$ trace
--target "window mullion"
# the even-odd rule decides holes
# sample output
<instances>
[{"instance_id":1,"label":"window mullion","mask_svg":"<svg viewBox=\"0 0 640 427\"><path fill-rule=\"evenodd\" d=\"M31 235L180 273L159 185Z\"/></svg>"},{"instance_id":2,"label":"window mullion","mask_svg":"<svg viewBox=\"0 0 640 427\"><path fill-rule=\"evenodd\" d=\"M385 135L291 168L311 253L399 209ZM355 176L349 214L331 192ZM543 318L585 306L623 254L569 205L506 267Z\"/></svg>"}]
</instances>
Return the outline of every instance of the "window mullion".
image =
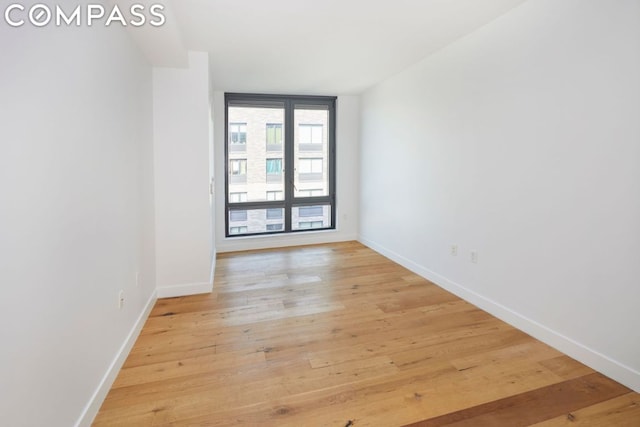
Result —
<instances>
[{"instance_id":1,"label":"window mullion","mask_svg":"<svg viewBox=\"0 0 640 427\"><path fill-rule=\"evenodd\" d=\"M285 231L287 232L292 230L292 210L294 195L294 190L293 186L294 178L294 130L293 107L293 103L290 99L285 102L284 133L284 149L285 177Z\"/></svg>"}]
</instances>

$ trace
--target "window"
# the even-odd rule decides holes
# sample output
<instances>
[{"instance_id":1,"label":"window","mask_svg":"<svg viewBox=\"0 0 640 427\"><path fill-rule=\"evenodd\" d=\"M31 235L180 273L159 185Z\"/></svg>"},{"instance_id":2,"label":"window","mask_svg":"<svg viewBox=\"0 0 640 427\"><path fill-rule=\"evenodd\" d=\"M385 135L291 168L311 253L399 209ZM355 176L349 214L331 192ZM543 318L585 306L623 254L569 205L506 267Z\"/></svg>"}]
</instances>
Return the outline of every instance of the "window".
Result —
<instances>
[{"instance_id":1,"label":"window","mask_svg":"<svg viewBox=\"0 0 640 427\"><path fill-rule=\"evenodd\" d=\"M242 144L242 145L246 144L247 136L247 123L229 123L229 129L228 131L230 144Z\"/></svg>"},{"instance_id":2,"label":"window","mask_svg":"<svg viewBox=\"0 0 640 427\"><path fill-rule=\"evenodd\" d=\"M234 184L242 184L246 183L247 179L247 159L231 159L229 162L229 180Z\"/></svg>"},{"instance_id":3,"label":"window","mask_svg":"<svg viewBox=\"0 0 640 427\"><path fill-rule=\"evenodd\" d=\"M234 222L241 221L247 221L247 211L245 210L234 210L230 211L230 221Z\"/></svg>"},{"instance_id":4,"label":"window","mask_svg":"<svg viewBox=\"0 0 640 427\"><path fill-rule=\"evenodd\" d=\"M237 176L242 175L246 175L247 169L247 160L245 159L233 159L231 160L230 161L230 169L229 171L230 175Z\"/></svg>"},{"instance_id":5,"label":"window","mask_svg":"<svg viewBox=\"0 0 640 427\"><path fill-rule=\"evenodd\" d=\"M304 190L299 190L298 193L298 197L311 197L320 196L324 195L324 191L321 189L306 189Z\"/></svg>"},{"instance_id":6,"label":"window","mask_svg":"<svg viewBox=\"0 0 640 427\"><path fill-rule=\"evenodd\" d=\"M323 147L324 139L323 131L324 127L322 124L306 124L300 123L298 126L298 143L297 148L303 152L313 152L322 151Z\"/></svg>"},{"instance_id":7,"label":"window","mask_svg":"<svg viewBox=\"0 0 640 427\"><path fill-rule=\"evenodd\" d=\"M324 181L323 172L323 158L301 158L298 162L298 180L301 182L320 182Z\"/></svg>"},{"instance_id":8,"label":"window","mask_svg":"<svg viewBox=\"0 0 640 427\"><path fill-rule=\"evenodd\" d=\"M266 142L269 150L269 146L277 146L276 148L281 150L283 140L282 123L266 123Z\"/></svg>"},{"instance_id":9,"label":"window","mask_svg":"<svg viewBox=\"0 0 640 427\"><path fill-rule=\"evenodd\" d=\"M276 159L267 159L266 162L266 173L269 175L281 175L282 173L282 161L281 157Z\"/></svg>"},{"instance_id":10,"label":"window","mask_svg":"<svg viewBox=\"0 0 640 427\"><path fill-rule=\"evenodd\" d=\"M303 207L299 207L298 212L299 217L307 217L322 216L323 214L323 207L321 206L305 206Z\"/></svg>"},{"instance_id":11,"label":"window","mask_svg":"<svg viewBox=\"0 0 640 427\"><path fill-rule=\"evenodd\" d=\"M323 221L302 221L300 222L299 223L299 228L302 229L322 228L323 226Z\"/></svg>"},{"instance_id":12,"label":"window","mask_svg":"<svg viewBox=\"0 0 640 427\"><path fill-rule=\"evenodd\" d=\"M229 202L231 203L235 203L246 202L247 200L247 193L245 192L237 192L233 193L230 193L229 198Z\"/></svg>"},{"instance_id":13,"label":"window","mask_svg":"<svg viewBox=\"0 0 640 427\"><path fill-rule=\"evenodd\" d=\"M266 218L267 220L276 219L282 219L284 215L284 210L282 209L277 208L273 209L267 209L266 212Z\"/></svg>"},{"instance_id":14,"label":"window","mask_svg":"<svg viewBox=\"0 0 640 427\"><path fill-rule=\"evenodd\" d=\"M335 97L233 94L227 93L225 97L226 118L226 131L229 136L225 150L225 154L229 169L225 182L227 235L296 232L306 228L335 229ZM239 229L235 220L243 210L248 212L247 229ZM235 142L244 141L246 148L239 159L234 146ZM314 221L302 221L302 226L298 218L307 218ZM238 193L244 193L243 199L239 199ZM252 141L263 141L263 146Z\"/></svg>"},{"instance_id":15,"label":"window","mask_svg":"<svg viewBox=\"0 0 640 427\"><path fill-rule=\"evenodd\" d=\"M323 124L299 124L299 132L300 144L323 144Z\"/></svg>"},{"instance_id":16,"label":"window","mask_svg":"<svg viewBox=\"0 0 640 427\"><path fill-rule=\"evenodd\" d=\"M266 182L271 184L274 183L281 183L282 181L283 165L282 158L272 158L270 159L266 159Z\"/></svg>"},{"instance_id":17,"label":"window","mask_svg":"<svg viewBox=\"0 0 640 427\"><path fill-rule=\"evenodd\" d=\"M238 227L230 227L229 232L229 234L233 235L246 234L248 231L248 227L246 226L240 226Z\"/></svg>"},{"instance_id":18,"label":"window","mask_svg":"<svg viewBox=\"0 0 640 427\"><path fill-rule=\"evenodd\" d=\"M283 192L281 191L267 191L266 195L267 201L283 200Z\"/></svg>"},{"instance_id":19,"label":"window","mask_svg":"<svg viewBox=\"0 0 640 427\"><path fill-rule=\"evenodd\" d=\"M323 158L304 158L299 160L299 174L321 174L323 170Z\"/></svg>"}]
</instances>

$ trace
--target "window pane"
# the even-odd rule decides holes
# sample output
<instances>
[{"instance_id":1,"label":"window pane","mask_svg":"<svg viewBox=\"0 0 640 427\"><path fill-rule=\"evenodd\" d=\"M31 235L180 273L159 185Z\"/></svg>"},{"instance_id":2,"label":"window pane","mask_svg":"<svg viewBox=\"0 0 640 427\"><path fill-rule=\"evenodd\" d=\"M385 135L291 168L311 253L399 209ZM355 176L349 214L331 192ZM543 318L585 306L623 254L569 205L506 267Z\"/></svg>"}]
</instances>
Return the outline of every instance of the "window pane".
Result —
<instances>
[{"instance_id":1,"label":"window pane","mask_svg":"<svg viewBox=\"0 0 640 427\"><path fill-rule=\"evenodd\" d=\"M323 142L323 126L321 125L315 125L310 129L312 130L311 135L311 139L310 143L315 144L322 144Z\"/></svg>"},{"instance_id":2,"label":"window pane","mask_svg":"<svg viewBox=\"0 0 640 427\"><path fill-rule=\"evenodd\" d=\"M284 216L284 209L277 208L273 208L271 209L267 209L266 212L266 219L282 219Z\"/></svg>"},{"instance_id":3,"label":"window pane","mask_svg":"<svg viewBox=\"0 0 640 427\"><path fill-rule=\"evenodd\" d=\"M235 227L230 227L230 233L228 233L234 235L241 234L246 234L248 231L248 227L244 226L239 226Z\"/></svg>"},{"instance_id":4,"label":"window pane","mask_svg":"<svg viewBox=\"0 0 640 427\"><path fill-rule=\"evenodd\" d=\"M298 193L298 197L313 197L322 196L323 194L323 190L321 189L309 189L307 190L300 190Z\"/></svg>"},{"instance_id":5,"label":"window pane","mask_svg":"<svg viewBox=\"0 0 640 427\"><path fill-rule=\"evenodd\" d=\"M310 190L314 192L313 196L325 196L329 194L328 144L329 112L327 106L296 106L294 113L294 181L295 185L294 192L294 197L310 197Z\"/></svg>"},{"instance_id":6,"label":"window pane","mask_svg":"<svg viewBox=\"0 0 640 427\"><path fill-rule=\"evenodd\" d=\"M267 201L271 201L284 200L284 192L280 191L267 191L266 193L266 197Z\"/></svg>"},{"instance_id":7,"label":"window pane","mask_svg":"<svg viewBox=\"0 0 640 427\"><path fill-rule=\"evenodd\" d=\"M230 193L229 198L229 202L233 203L246 202L247 200L247 193L245 192L233 192L235 193Z\"/></svg>"},{"instance_id":8,"label":"window pane","mask_svg":"<svg viewBox=\"0 0 640 427\"><path fill-rule=\"evenodd\" d=\"M266 162L266 173L268 174L281 175L282 173L282 161L281 157L276 159L267 159Z\"/></svg>"},{"instance_id":9,"label":"window pane","mask_svg":"<svg viewBox=\"0 0 640 427\"><path fill-rule=\"evenodd\" d=\"M327 228L331 226L331 205L319 205L317 206L301 206L292 208L292 230L310 228Z\"/></svg>"},{"instance_id":10,"label":"window pane","mask_svg":"<svg viewBox=\"0 0 640 427\"><path fill-rule=\"evenodd\" d=\"M229 219L231 222L242 221L246 221L247 219L247 211L245 210L233 210L229 212Z\"/></svg>"},{"instance_id":11,"label":"window pane","mask_svg":"<svg viewBox=\"0 0 640 427\"><path fill-rule=\"evenodd\" d=\"M299 216L302 217L307 217L322 216L323 214L323 206L303 206L305 207L300 207L298 208Z\"/></svg>"},{"instance_id":12,"label":"window pane","mask_svg":"<svg viewBox=\"0 0 640 427\"><path fill-rule=\"evenodd\" d=\"M299 124L299 144L323 144L323 124Z\"/></svg>"},{"instance_id":13,"label":"window pane","mask_svg":"<svg viewBox=\"0 0 640 427\"><path fill-rule=\"evenodd\" d=\"M229 213L229 234L237 235L242 234L257 234L284 230L284 209L280 208L275 208L271 209L232 210Z\"/></svg>"},{"instance_id":14,"label":"window pane","mask_svg":"<svg viewBox=\"0 0 640 427\"><path fill-rule=\"evenodd\" d=\"M284 182L283 171L285 166L283 157L274 158L274 154L282 156L282 148L276 153L272 152L268 157L267 152L272 150L265 150L265 145L275 145L279 143L281 148L283 142L284 104L272 103L267 106L243 105L229 105L227 109L229 142L228 147L229 166L228 187L230 202L232 193L242 192L246 194L245 202L257 202L269 200L284 200Z\"/></svg>"},{"instance_id":15,"label":"window pane","mask_svg":"<svg viewBox=\"0 0 640 427\"><path fill-rule=\"evenodd\" d=\"M323 174L323 158L300 158L298 161L298 174Z\"/></svg>"},{"instance_id":16,"label":"window pane","mask_svg":"<svg viewBox=\"0 0 640 427\"><path fill-rule=\"evenodd\" d=\"M247 123L229 123L229 131L228 129L229 136L229 140L230 144L245 144L246 142L247 136L246 132L247 128Z\"/></svg>"},{"instance_id":17,"label":"window pane","mask_svg":"<svg viewBox=\"0 0 640 427\"><path fill-rule=\"evenodd\" d=\"M299 229L322 228L323 228L323 222L321 221L300 221L299 224Z\"/></svg>"},{"instance_id":18,"label":"window pane","mask_svg":"<svg viewBox=\"0 0 640 427\"><path fill-rule=\"evenodd\" d=\"M246 175L247 169L247 160L245 159L232 159L234 160L230 160L230 175Z\"/></svg>"},{"instance_id":19,"label":"window pane","mask_svg":"<svg viewBox=\"0 0 640 427\"><path fill-rule=\"evenodd\" d=\"M266 123L266 139L267 145L282 145L283 140L282 137L283 136L282 129L282 123Z\"/></svg>"}]
</instances>

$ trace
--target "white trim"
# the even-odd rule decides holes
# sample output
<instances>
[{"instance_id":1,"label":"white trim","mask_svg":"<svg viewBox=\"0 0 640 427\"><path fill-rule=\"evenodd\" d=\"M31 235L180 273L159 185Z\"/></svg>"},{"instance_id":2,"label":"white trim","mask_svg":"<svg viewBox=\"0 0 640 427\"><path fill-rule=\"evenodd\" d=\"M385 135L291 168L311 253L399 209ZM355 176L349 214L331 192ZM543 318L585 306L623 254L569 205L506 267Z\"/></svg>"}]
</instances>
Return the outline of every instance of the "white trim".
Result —
<instances>
[{"instance_id":1,"label":"white trim","mask_svg":"<svg viewBox=\"0 0 640 427\"><path fill-rule=\"evenodd\" d=\"M540 323L524 316L496 302L442 276L391 250L367 238L360 236L359 241L370 248L439 286L449 291L541 341L630 388L640 393L640 372L551 329Z\"/></svg>"},{"instance_id":2,"label":"white trim","mask_svg":"<svg viewBox=\"0 0 640 427\"><path fill-rule=\"evenodd\" d=\"M87 426L91 425L119 372L126 359L137 339L143 326L151 311L157 299L156 291L153 291L146 304L119 350L83 411L76 424L76 427Z\"/></svg>"},{"instance_id":3,"label":"white trim","mask_svg":"<svg viewBox=\"0 0 640 427\"><path fill-rule=\"evenodd\" d=\"M258 235L254 236L225 238L224 242L219 243L215 249L220 253L249 250L288 247L315 244L332 243L357 240L357 235L342 233L336 230L321 230L317 231L308 231L296 233L288 233L280 235L266 235L262 236Z\"/></svg>"},{"instance_id":4,"label":"white trim","mask_svg":"<svg viewBox=\"0 0 640 427\"><path fill-rule=\"evenodd\" d=\"M181 284L159 287L157 289L157 294L158 298L167 298L200 294L208 293L212 292L213 287L211 282L202 282L198 283Z\"/></svg>"}]
</instances>

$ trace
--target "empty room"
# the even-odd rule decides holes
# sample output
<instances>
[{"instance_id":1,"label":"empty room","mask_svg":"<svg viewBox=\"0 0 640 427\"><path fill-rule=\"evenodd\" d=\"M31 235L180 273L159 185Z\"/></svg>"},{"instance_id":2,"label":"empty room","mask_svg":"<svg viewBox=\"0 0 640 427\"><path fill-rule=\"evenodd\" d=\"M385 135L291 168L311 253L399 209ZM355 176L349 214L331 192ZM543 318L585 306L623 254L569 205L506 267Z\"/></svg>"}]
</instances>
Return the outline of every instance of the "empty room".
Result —
<instances>
[{"instance_id":1,"label":"empty room","mask_svg":"<svg viewBox=\"0 0 640 427\"><path fill-rule=\"evenodd\" d=\"M403 0L392 2L353 0L144 0L73 0L18 2L0 1L0 277L1 287L0 424L13 427L122 426L538 426L640 427L640 0Z\"/></svg>"}]
</instances>

